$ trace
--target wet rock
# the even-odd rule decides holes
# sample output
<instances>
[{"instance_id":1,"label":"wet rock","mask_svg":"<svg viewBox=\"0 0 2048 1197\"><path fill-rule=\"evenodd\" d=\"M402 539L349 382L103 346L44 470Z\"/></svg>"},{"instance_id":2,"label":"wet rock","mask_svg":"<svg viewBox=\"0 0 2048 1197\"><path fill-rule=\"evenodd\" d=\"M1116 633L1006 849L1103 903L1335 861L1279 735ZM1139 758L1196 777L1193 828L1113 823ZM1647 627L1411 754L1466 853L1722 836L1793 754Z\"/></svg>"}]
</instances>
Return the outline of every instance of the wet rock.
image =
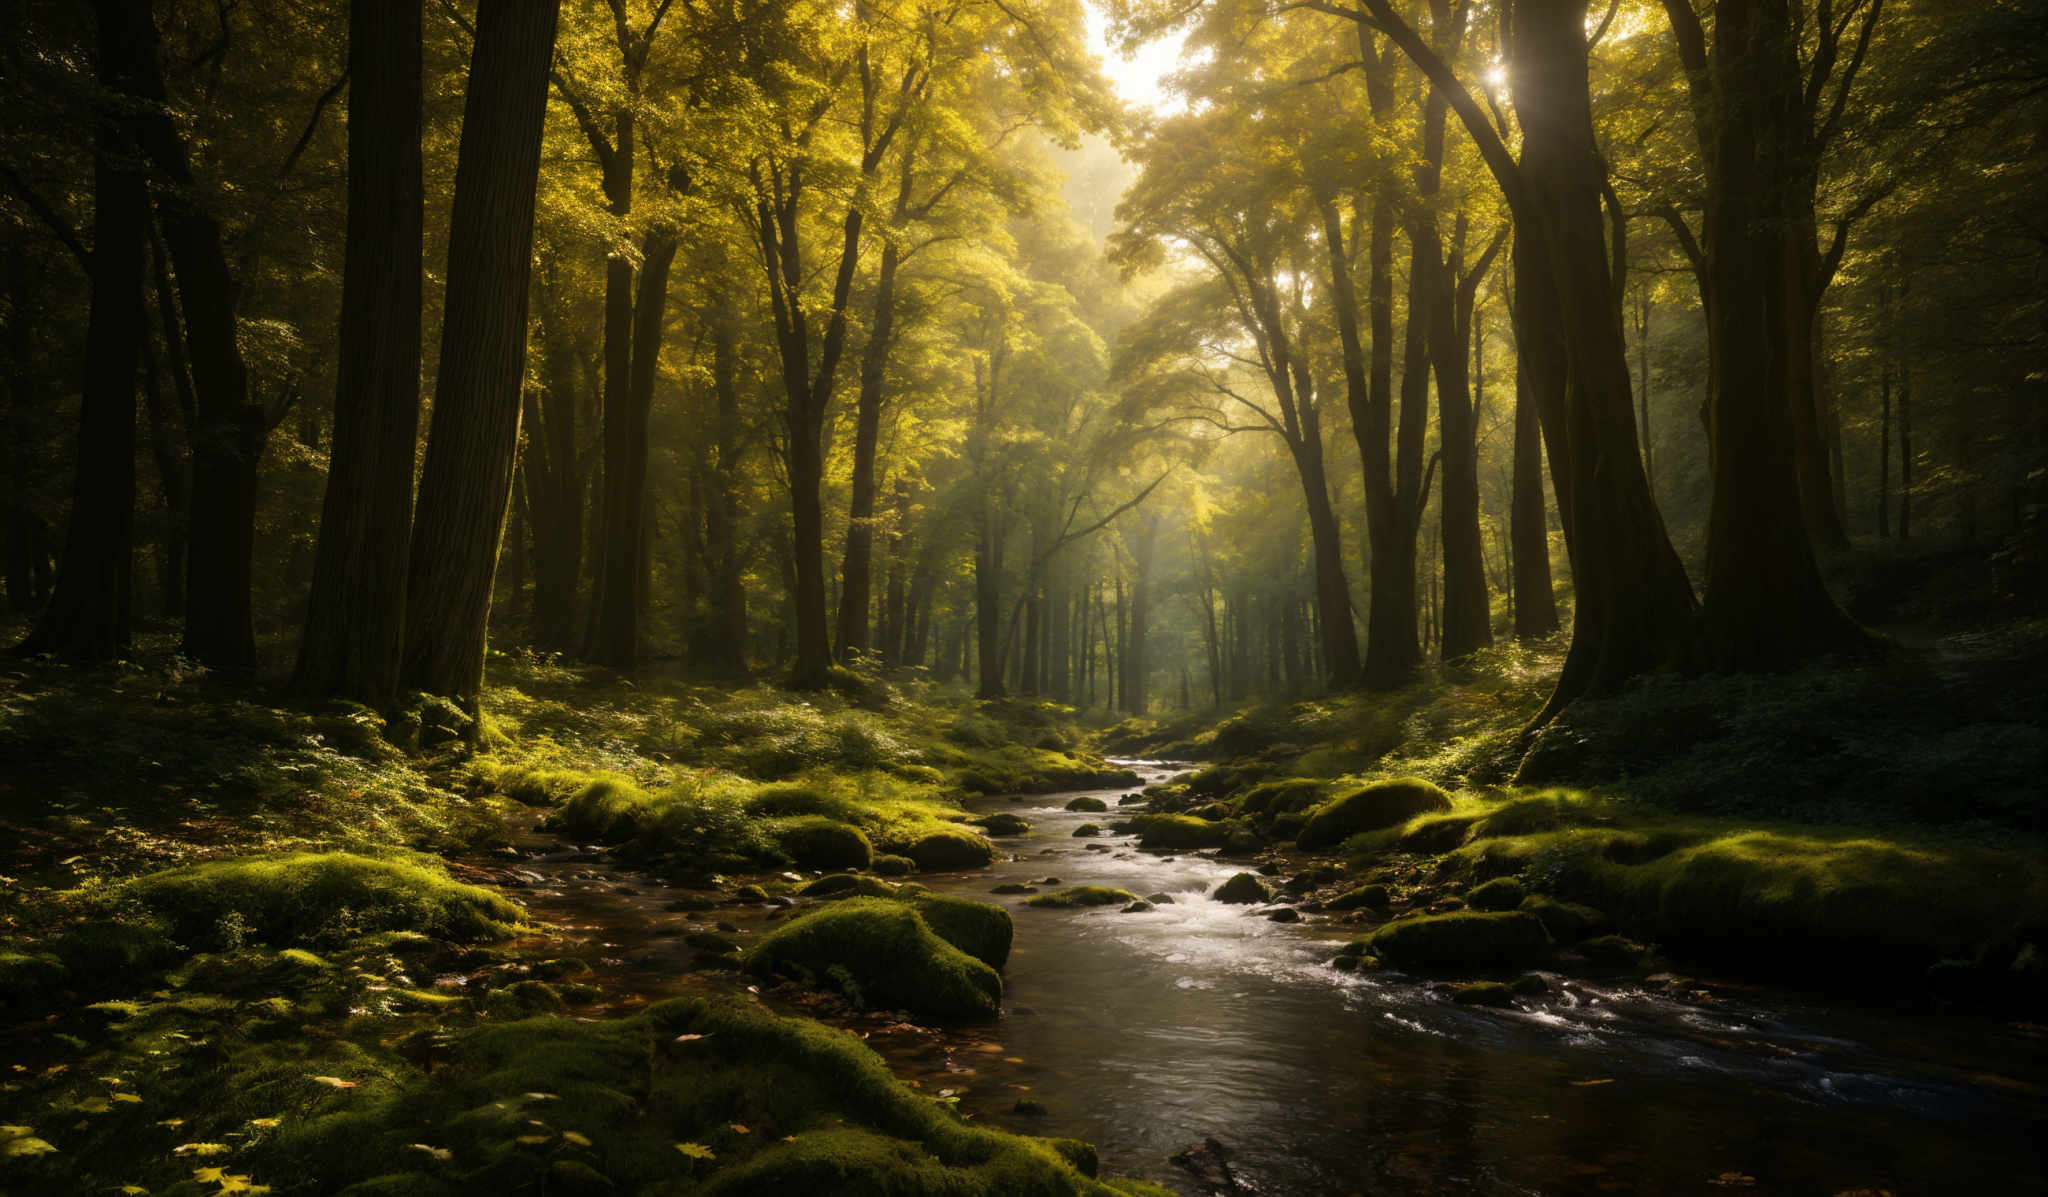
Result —
<instances>
[{"instance_id":1,"label":"wet rock","mask_svg":"<svg viewBox=\"0 0 2048 1197\"><path fill-rule=\"evenodd\" d=\"M1295 923L1301 921L1301 915L1298 910L1290 907L1281 907L1266 914L1265 917L1272 921L1279 923Z\"/></svg>"},{"instance_id":2,"label":"wet rock","mask_svg":"<svg viewBox=\"0 0 2048 1197\"><path fill-rule=\"evenodd\" d=\"M1143 814L1135 816L1131 822L1141 844L1147 847L1180 850L1222 847L1228 838L1228 826L1177 814Z\"/></svg>"},{"instance_id":3,"label":"wet rock","mask_svg":"<svg viewBox=\"0 0 2048 1197\"><path fill-rule=\"evenodd\" d=\"M1107 853L1113 851L1110 847L1106 845L1092 843L1085 846L1087 850L1093 852L1100 852Z\"/></svg>"},{"instance_id":4,"label":"wet rock","mask_svg":"<svg viewBox=\"0 0 2048 1197\"><path fill-rule=\"evenodd\" d=\"M1355 834L1401 824L1419 815L1450 810L1450 798L1440 787L1420 778L1404 778L1375 783L1334 799L1315 810L1300 832L1296 842L1301 849L1310 851L1334 848Z\"/></svg>"},{"instance_id":5,"label":"wet rock","mask_svg":"<svg viewBox=\"0 0 2048 1197\"><path fill-rule=\"evenodd\" d=\"M1038 887L1032 885L1013 883L1006 883L992 888L990 892L994 894L1004 895L1031 894L1039 892Z\"/></svg>"},{"instance_id":6,"label":"wet rock","mask_svg":"<svg viewBox=\"0 0 2048 1197\"><path fill-rule=\"evenodd\" d=\"M1058 886L1064 883L1059 877L1049 876L1036 881L1034 884L1045 886Z\"/></svg>"},{"instance_id":7,"label":"wet rock","mask_svg":"<svg viewBox=\"0 0 2048 1197\"><path fill-rule=\"evenodd\" d=\"M1142 805L1146 800L1142 795L1136 794L1126 794L1119 798L1118 805L1121 806Z\"/></svg>"},{"instance_id":8,"label":"wet rock","mask_svg":"<svg viewBox=\"0 0 2048 1197\"><path fill-rule=\"evenodd\" d=\"M1532 913L1518 912L1464 912L1406 917L1381 927L1366 942L1373 952L1401 968L1422 973L1469 972L1490 969L1529 967L1550 959L1552 942L1542 923Z\"/></svg>"},{"instance_id":9,"label":"wet rock","mask_svg":"<svg viewBox=\"0 0 2048 1197\"><path fill-rule=\"evenodd\" d=\"M1176 904L1176 900L1172 895L1162 891L1146 896L1145 900L1155 905L1165 905Z\"/></svg>"},{"instance_id":10,"label":"wet rock","mask_svg":"<svg viewBox=\"0 0 2048 1197\"><path fill-rule=\"evenodd\" d=\"M1508 985L1493 981L1482 981L1455 985L1451 989L1452 1000L1456 1003L1470 1005L1505 1006L1512 1005L1514 993Z\"/></svg>"},{"instance_id":11,"label":"wet rock","mask_svg":"<svg viewBox=\"0 0 2048 1197\"><path fill-rule=\"evenodd\" d=\"M739 933L739 927L727 921L718 921L714 924L718 931L729 934Z\"/></svg>"},{"instance_id":12,"label":"wet rock","mask_svg":"<svg viewBox=\"0 0 2048 1197\"><path fill-rule=\"evenodd\" d=\"M1024 905L1043 908L1066 908L1103 906L1129 903L1137 900L1135 895L1126 890L1097 886L1077 886L1028 898Z\"/></svg>"},{"instance_id":13,"label":"wet rock","mask_svg":"<svg viewBox=\"0 0 2048 1197\"><path fill-rule=\"evenodd\" d=\"M1136 900L1121 908L1121 913L1143 913L1155 911L1155 907L1149 902L1142 900Z\"/></svg>"},{"instance_id":14,"label":"wet rock","mask_svg":"<svg viewBox=\"0 0 2048 1197\"><path fill-rule=\"evenodd\" d=\"M1016 815L1005 812L985 816L974 821L987 835L1004 837L1023 835L1029 831L1030 825L1027 821Z\"/></svg>"},{"instance_id":15,"label":"wet rock","mask_svg":"<svg viewBox=\"0 0 2048 1197\"><path fill-rule=\"evenodd\" d=\"M1046 1107L1040 1102L1031 1098L1024 1097L1016 1099L1011 1112L1020 1115L1034 1117L1045 1117L1048 1112Z\"/></svg>"},{"instance_id":16,"label":"wet rock","mask_svg":"<svg viewBox=\"0 0 2048 1197\"><path fill-rule=\"evenodd\" d=\"M1546 978L1536 974L1526 974L1509 983L1510 990L1517 996L1532 996L1544 994L1551 990Z\"/></svg>"},{"instance_id":17,"label":"wet rock","mask_svg":"<svg viewBox=\"0 0 2048 1197\"><path fill-rule=\"evenodd\" d=\"M1241 1181L1235 1174L1230 1164L1226 1148L1215 1138L1206 1138L1200 1146L1171 1155L1170 1162L1190 1175L1203 1192L1221 1197L1241 1197L1256 1193L1256 1189Z\"/></svg>"},{"instance_id":18,"label":"wet rock","mask_svg":"<svg viewBox=\"0 0 2048 1197\"><path fill-rule=\"evenodd\" d=\"M1518 879L1504 876L1492 879L1470 889L1464 896L1465 902L1474 909L1485 911L1501 911L1514 909L1520 905L1526 896L1524 888Z\"/></svg>"},{"instance_id":19,"label":"wet rock","mask_svg":"<svg viewBox=\"0 0 2048 1197\"><path fill-rule=\"evenodd\" d=\"M1098 825L1091 823L1085 823L1075 828L1071 835L1075 837L1094 837L1101 835L1101 829Z\"/></svg>"},{"instance_id":20,"label":"wet rock","mask_svg":"<svg viewBox=\"0 0 2048 1197\"><path fill-rule=\"evenodd\" d=\"M1271 891L1252 873L1240 872L1218 886L1211 896L1216 901L1234 904L1257 904L1271 900Z\"/></svg>"},{"instance_id":21,"label":"wet rock","mask_svg":"<svg viewBox=\"0 0 2048 1197\"><path fill-rule=\"evenodd\" d=\"M768 904L779 909L785 909L795 906L794 900L784 895L774 895L769 898Z\"/></svg>"},{"instance_id":22,"label":"wet rock","mask_svg":"<svg viewBox=\"0 0 2048 1197\"><path fill-rule=\"evenodd\" d=\"M1065 805L1065 809L1072 812L1098 813L1108 811L1108 806L1102 799L1089 796L1081 796L1073 799Z\"/></svg>"},{"instance_id":23,"label":"wet rock","mask_svg":"<svg viewBox=\"0 0 2048 1197\"><path fill-rule=\"evenodd\" d=\"M769 895L762 887L756 884L749 884L739 887L734 893L734 899L744 902L761 903L766 902Z\"/></svg>"},{"instance_id":24,"label":"wet rock","mask_svg":"<svg viewBox=\"0 0 2048 1197\"><path fill-rule=\"evenodd\" d=\"M1260 875L1269 877L1279 875L1282 871L1282 867L1278 862L1268 861L1259 865L1257 871Z\"/></svg>"},{"instance_id":25,"label":"wet rock","mask_svg":"<svg viewBox=\"0 0 2048 1197\"><path fill-rule=\"evenodd\" d=\"M682 942L693 948L716 955L728 955L738 951L738 945L720 935L699 932L685 936Z\"/></svg>"}]
</instances>

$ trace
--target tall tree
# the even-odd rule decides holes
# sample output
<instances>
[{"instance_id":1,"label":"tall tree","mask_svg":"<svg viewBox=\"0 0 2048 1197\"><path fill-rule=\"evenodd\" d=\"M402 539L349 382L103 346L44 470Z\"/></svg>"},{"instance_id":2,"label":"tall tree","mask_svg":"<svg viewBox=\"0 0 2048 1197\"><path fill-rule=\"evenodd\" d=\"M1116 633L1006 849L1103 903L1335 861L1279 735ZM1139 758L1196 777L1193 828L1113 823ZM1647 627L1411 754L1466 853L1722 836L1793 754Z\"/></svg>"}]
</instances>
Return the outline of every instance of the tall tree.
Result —
<instances>
[{"instance_id":1,"label":"tall tree","mask_svg":"<svg viewBox=\"0 0 2048 1197\"><path fill-rule=\"evenodd\" d=\"M95 113L93 247L87 261L92 289L72 502L63 555L50 602L19 650L97 662L114 659L129 647L135 484L136 371L146 331L143 302L145 228L148 218L148 188L138 157L133 112L146 91L156 52L156 30L146 11L125 0L96 0L98 79L104 93Z\"/></svg>"},{"instance_id":2,"label":"tall tree","mask_svg":"<svg viewBox=\"0 0 2048 1197\"><path fill-rule=\"evenodd\" d=\"M306 693L342 696L382 708L395 700L404 638L405 595L419 401L423 214L421 138L422 70L422 5L416 0L351 0L349 25L348 230L344 261L337 392L328 481L295 687Z\"/></svg>"},{"instance_id":3,"label":"tall tree","mask_svg":"<svg viewBox=\"0 0 2048 1197\"><path fill-rule=\"evenodd\" d=\"M536 180L559 0L498 0L478 10L450 224L446 295L435 398L419 488L407 585L406 645L401 674L403 686L475 702L481 690L489 606L517 448L524 369Z\"/></svg>"}]
</instances>

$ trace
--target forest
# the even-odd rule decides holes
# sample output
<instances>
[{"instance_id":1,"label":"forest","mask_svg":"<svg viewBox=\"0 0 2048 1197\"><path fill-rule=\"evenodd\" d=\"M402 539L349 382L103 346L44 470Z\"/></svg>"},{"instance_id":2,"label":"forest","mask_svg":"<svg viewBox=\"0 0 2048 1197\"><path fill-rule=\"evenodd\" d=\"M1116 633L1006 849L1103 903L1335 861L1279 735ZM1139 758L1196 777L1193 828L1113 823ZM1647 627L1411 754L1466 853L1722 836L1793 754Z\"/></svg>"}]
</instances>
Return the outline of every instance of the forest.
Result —
<instances>
[{"instance_id":1,"label":"forest","mask_svg":"<svg viewBox=\"0 0 2048 1197\"><path fill-rule=\"evenodd\" d=\"M0 1194L1033 1197L1675 1193L1972 1194L2048 1189L2037 1137L2048 1103L2048 12L2045 0L0 0Z\"/></svg>"}]
</instances>

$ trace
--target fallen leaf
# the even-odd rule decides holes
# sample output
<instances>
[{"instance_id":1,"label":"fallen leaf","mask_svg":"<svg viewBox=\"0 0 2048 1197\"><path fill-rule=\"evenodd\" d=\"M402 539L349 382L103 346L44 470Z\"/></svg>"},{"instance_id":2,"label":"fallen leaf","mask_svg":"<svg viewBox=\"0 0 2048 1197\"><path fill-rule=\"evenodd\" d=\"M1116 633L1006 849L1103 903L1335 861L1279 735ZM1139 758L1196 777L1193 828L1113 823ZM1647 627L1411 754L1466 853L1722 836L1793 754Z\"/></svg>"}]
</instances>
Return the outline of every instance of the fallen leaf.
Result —
<instances>
[{"instance_id":1,"label":"fallen leaf","mask_svg":"<svg viewBox=\"0 0 2048 1197\"><path fill-rule=\"evenodd\" d=\"M751 1133L750 1128L742 1124L737 1123L733 1123L729 1125L735 1133L743 1135Z\"/></svg>"},{"instance_id":2,"label":"fallen leaf","mask_svg":"<svg viewBox=\"0 0 2048 1197\"><path fill-rule=\"evenodd\" d=\"M516 1137L515 1142L526 1145L538 1145L551 1141L552 1135L529 1134Z\"/></svg>"},{"instance_id":3,"label":"fallen leaf","mask_svg":"<svg viewBox=\"0 0 2048 1197\"><path fill-rule=\"evenodd\" d=\"M592 1145L592 1141L586 1136L576 1131L565 1131L561 1133L564 1141L579 1147L588 1147Z\"/></svg>"},{"instance_id":4,"label":"fallen leaf","mask_svg":"<svg viewBox=\"0 0 2048 1197\"><path fill-rule=\"evenodd\" d=\"M454 1154L450 1150L419 1143L408 1144L413 1149L424 1152L434 1159L441 1162L451 1162Z\"/></svg>"},{"instance_id":5,"label":"fallen leaf","mask_svg":"<svg viewBox=\"0 0 2048 1197\"><path fill-rule=\"evenodd\" d=\"M677 1151L688 1158L710 1160L716 1158L714 1151L701 1143L691 1142L679 1142L674 1144Z\"/></svg>"},{"instance_id":6,"label":"fallen leaf","mask_svg":"<svg viewBox=\"0 0 2048 1197\"><path fill-rule=\"evenodd\" d=\"M179 1145L172 1153L177 1156L191 1155L205 1157L228 1153L231 1149L227 1145L215 1142L196 1142Z\"/></svg>"},{"instance_id":7,"label":"fallen leaf","mask_svg":"<svg viewBox=\"0 0 2048 1197\"><path fill-rule=\"evenodd\" d=\"M357 1082L331 1076L317 1075L309 1078L315 1082L330 1086L336 1089L351 1089L357 1087Z\"/></svg>"}]
</instances>

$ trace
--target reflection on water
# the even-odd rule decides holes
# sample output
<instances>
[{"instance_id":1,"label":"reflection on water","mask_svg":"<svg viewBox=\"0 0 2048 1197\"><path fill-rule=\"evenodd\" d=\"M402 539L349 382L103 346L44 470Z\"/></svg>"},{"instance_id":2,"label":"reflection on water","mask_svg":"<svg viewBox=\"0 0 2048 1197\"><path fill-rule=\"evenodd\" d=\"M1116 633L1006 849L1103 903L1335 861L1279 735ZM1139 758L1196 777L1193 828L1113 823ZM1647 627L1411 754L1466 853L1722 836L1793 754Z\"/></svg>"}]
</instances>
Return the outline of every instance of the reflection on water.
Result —
<instances>
[{"instance_id":1,"label":"reflection on water","mask_svg":"<svg viewBox=\"0 0 2048 1197\"><path fill-rule=\"evenodd\" d=\"M1106 1169L1199 1192L1167 1158L1212 1136L1228 1147L1236 1171L1266 1194L1495 1193L1958 1193L2044 1191L2048 1184L2038 1144L2048 1050L2036 1028L1826 1011L1752 993L1699 1005L1674 1002L1631 987L1553 977L1553 992L1512 1011L1458 1007L1399 977L1333 971L1322 963L1353 928L1317 923L1282 925L1186 892L1227 879L1240 865L1137 852L1127 837L1072 838L1073 827L1116 817L1065 812L1063 794L987 804L1025 816L1031 834L1000 842L1015 857L979 874L919 878L936 889L1009 905L1018 924L1002 1019L994 1026L937 1034L910 1028L869 1040L927 1092L958 1096L962 1113L1025 1132L1080 1137L1098 1145ZM685 916L660 911L661 889L625 897L559 863L527 898L543 914L582 916L644 991L673 991L688 951L673 940ZM1151 912L1033 909L991 887L1048 878L1179 896ZM1039 1117L1011 1110L1026 1091L1046 1108ZM1149 782L1168 767L1137 762Z\"/></svg>"}]
</instances>

